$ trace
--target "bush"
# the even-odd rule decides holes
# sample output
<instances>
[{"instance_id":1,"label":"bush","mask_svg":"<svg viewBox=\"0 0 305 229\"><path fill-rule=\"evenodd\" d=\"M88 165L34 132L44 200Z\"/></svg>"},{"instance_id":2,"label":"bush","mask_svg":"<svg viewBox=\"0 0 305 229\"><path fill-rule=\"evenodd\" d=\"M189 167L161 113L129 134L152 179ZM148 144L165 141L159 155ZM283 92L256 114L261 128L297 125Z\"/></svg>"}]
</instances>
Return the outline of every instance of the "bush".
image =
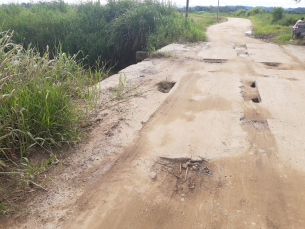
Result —
<instances>
[{"instance_id":1,"label":"bush","mask_svg":"<svg viewBox=\"0 0 305 229\"><path fill-rule=\"evenodd\" d=\"M112 50L113 55L112 59L116 58L120 60L125 59L132 53L145 48L147 38L150 34L154 33L157 28L158 24L162 21L166 20L169 15L176 16L176 10L172 6L161 3L151 1L147 1L143 3L139 2L135 2L135 5L114 20L113 20L108 24L107 29L108 38L109 42L108 43L110 50ZM176 36L176 40L180 38Z\"/></svg>"},{"instance_id":2,"label":"bush","mask_svg":"<svg viewBox=\"0 0 305 229\"><path fill-rule=\"evenodd\" d=\"M293 26L296 22L298 19L299 18L287 17L289 18L284 18L276 22L280 25L285 26Z\"/></svg>"},{"instance_id":3,"label":"bush","mask_svg":"<svg viewBox=\"0 0 305 229\"><path fill-rule=\"evenodd\" d=\"M173 42L183 42L187 41L191 42L199 40L205 40L206 38L205 34L198 27L194 20L190 19L186 19L185 17L178 15L171 15L158 22L158 24L155 32L149 35L147 43L146 50L153 51Z\"/></svg>"},{"instance_id":4,"label":"bush","mask_svg":"<svg viewBox=\"0 0 305 229\"><path fill-rule=\"evenodd\" d=\"M243 9L240 9L238 10L234 13L236 17L237 16L245 16L247 11Z\"/></svg>"},{"instance_id":5,"label":"bush","mask_svg":"<svg viewBox=\"0 0 305 229\"><path fill-rule=\"evenodd\" d=\"M265 12L265 10L261 8L254 8L252 9L251 9L246 12L246 15L247 17L252 16L257 14L261 14Z\"/></svg>"},{"instance_id":6,"label":"bush","mask_svg":"<svg viewBox=\"0 0 305 229\"><path fill-rule=\"evenodd\" d=\"M271 12L272 16L272 21L275 22L276 22L283 18L284 14L284 9L280 7L276 7L278 8L274 8Z\"/></svg>"}]
</instances>

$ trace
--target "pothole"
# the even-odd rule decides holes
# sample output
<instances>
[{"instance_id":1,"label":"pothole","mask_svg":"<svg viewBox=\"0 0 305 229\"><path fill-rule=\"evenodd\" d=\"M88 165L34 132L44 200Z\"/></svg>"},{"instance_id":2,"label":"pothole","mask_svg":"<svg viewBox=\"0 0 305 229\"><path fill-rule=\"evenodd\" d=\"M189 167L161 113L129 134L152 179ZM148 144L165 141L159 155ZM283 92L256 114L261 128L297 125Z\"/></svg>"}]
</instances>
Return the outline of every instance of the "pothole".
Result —
<instances>
[{"instance_id":1,"label":"pothole","mask_svg":"<svg viewBox=\"0 0 305 229\"><path fill-rule=\"evenodd\" d=\"M176 82L172 82L164 80L165 81L162 81L158 83L157 82L158 90L163 93L168 93L174 86Z\"/></svg>"},{"instance_id":2,"label":"pothole","mask_svg":"<svg viewBox=\"0 0 305 229\"><path fill-rule=\"evenodd\" d=\"M241 92L242 95L245 101L252 101L254 103L260 103L262 101L260 95L258 91L256 82L254 81L243 81L243 86Z\"/></svg>"},{"instance_id":3,"label":"pothole","mask_svg":"<svg viewBox=\"0 0 305 229\"><path fill-rule=\"evenodd\" d=\"M255 98L250 99L252 100L252 102L256 103L260 103L260 99L257 97Z\"/></svg>"},{"instance_id":4,"label":"pothole","mask_svg":"<svg viewBox=\"0 0 305 229\"><path fill-rule=\"evenodd\" d=\"M238 56L244 57L248 57L250 55L247 53L237 53Z\"/></svg>"},{"instance_id":5,"label":"pothole","mask_svg":"<svg viewBox=\"0 0 305 229\"><path fill-rule=\"evenodd\" d=\"M280 64L281 63L275 62L262 62L264 65L272 67L278 67Z\"/></svg>"},{"instance_id":6,"label":"pothole","mask_svg":"<svg viewBox=\"0 0 305 229\"><path fill-rule=\"evenodd\" d=\"M183 201L186 199L190 198L195 189L204 186L208 185L209 187L216 186L211 184L215 180L208 177L214 175L211 169L208 161L201 157L191 158L184 157L180 158L176 158L160 157L158 161L156 161L152 168L151 174L150 176L152 180L159 181L157 180L164 182L160 187L166 194L169 190L173 190L175 194L175 198L178 200ZM173 192L169 194L172 196Z\"/></svg>"},{"instance_id":7,"label":"pothole","mask_svg":"<svg viewBox=\"0 0 305 229\"><path fill-rule=\"evenodd\" d=\"M197 173L203 173L209 175L213 175L212 169L211 171L208 166L208 161L202 157L191 158L185 157L178 158L160 157L158 164L162 166L165 170L177 178L187 180L188 176L188 172L193 171Z\"/></svg>"},{"instance_id":8,"label":"pothole","mask_svg":"<svg viewBox=\"0 0 305 229\"><path fill-rule=\"evenodd\" d=\"M206 63L225 63L229 60L227 59L204 59L202 60Z\"/></svg>"}]
</instances>

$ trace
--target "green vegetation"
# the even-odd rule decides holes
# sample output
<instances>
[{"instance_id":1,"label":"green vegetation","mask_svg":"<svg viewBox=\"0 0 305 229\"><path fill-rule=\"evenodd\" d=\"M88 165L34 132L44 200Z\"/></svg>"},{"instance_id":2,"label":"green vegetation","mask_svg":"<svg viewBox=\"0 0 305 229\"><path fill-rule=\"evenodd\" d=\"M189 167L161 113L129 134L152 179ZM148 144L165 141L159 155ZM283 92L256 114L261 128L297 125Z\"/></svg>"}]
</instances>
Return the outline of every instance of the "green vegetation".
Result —
<instances>
[{"instance_id":1,"label":"green vegetation","mask_svg":"<svg viewBox=\"0 0 305 229\"><path fill-rule=\"evenodd\" d=\"M251 16L259 14L263 14L265 11L263 9L259 8L255 8L248 10L245 15L248 17Z\"/></svg>"},{"instance_id":2,"label":"green vegetation","mask_svg":"<svg viewBox=\"0 0 305 229\"><path fill-rule=\"evenodd\" d=\"M272 17L272 21L273 23L278 21L282 19L284 15L284 9L280 7L276 8L275 8L271 11Z\"/></svg>"},{"instance_id":3,"label":"green vegetation","mask_svg":"<svg viewBox=\"0 0 305 229\"><path fill-rule=\"evenodd\" d=\"M244 9L240 9L236 11L234 15L238 17L244 17L245 16L247 11Z\"/></svg>"},{"instance_id":4,"label":"green vegetation","mask_svg":"<svg viewBox=\"0 0 305 229\"><path fill-rule=\"evenodd\" d=\"M285 13L281 15L278 12L282 11L277 9L276 10L276 11L272 11L271 13L267 13L251 16L250 18L253 24L254 35L262 38L267 37L273 41L274 42L281 44L285 44L289 42L291 35L293 25L295 24L297 20L299 20L301 16L297 14L289 14ZM275 20L275 17L281 17L281 19ZM274 12L275 12L280 15L275 16Z\"/></svg>"},{"instance_id":5,"label":"green vegetation","mask_svg":"<svg viewBox=\"0 0 305 229\"><path fill-rule=\"evenodd\" d=\"M227 20L226 15L227 17L226 13L221 13L221 17L220 15L218 21L217 18L215 15L215 13L206 12L202 11L199 12L196 12L189 14L192 19L199 25L201 30L206 31L207 27L211 25L216 23L220 23Z\"/></svg>"},{"instance_id":6,"label":"green vegetation","mask_svg":"<svg viewBox=\"0 0 305 229\"><path fill-rule=\"evenodd\" d=\"M84 71L82 67L75 60L76 55L72 57L60 51L51 61L47 52L41 57L36 53L33 48L24 49L19 45L11 43L12 34L8 33L3 33L0 40L0 65L1 77L0 81L1 85L0 98L0 148L2 153L8 159L12 159L17 157L22 158L30 147L37 145L48 148L52 145L58 146L62 142L74 141L77 136L77 124L83 114L81 106L77 108L72 104L74 100L86 98L90 100L92 95L86 87L93 84L97 80L102 79L103 74L99 72L94 76L88 71Z\"/></svg>"},{"instance_id":7,"label":"green vegetation","mask_svg":"<svg viewBox=\"0 0 305 229\"><path fill-rule=\"evenodd\" d=\"M172 4L153 0L138 1L136 0L109 0L107 5L102 5L98 2L88 2L77 5L67 5L62 1L49 3L45 2L30 5L28 9L20 5L12 4L0 7L0 16L2 31L15 30L13 40L20 43L26 48L30 44L34 45L41 54L45 52L47 45L49 46L50 54L54 53L59 44L64 52L72 55L81 51L77 58L85 59L91 66L98 60L114 64L118 62L123 62L130 57L130 54L140 50L153 50L157 49L163 45L176 41L180 42L187 41L202 40L205 38L203 33L192 20L185 19L183 15L179 14L176 8Z\"/></svg>"}]
</instances>

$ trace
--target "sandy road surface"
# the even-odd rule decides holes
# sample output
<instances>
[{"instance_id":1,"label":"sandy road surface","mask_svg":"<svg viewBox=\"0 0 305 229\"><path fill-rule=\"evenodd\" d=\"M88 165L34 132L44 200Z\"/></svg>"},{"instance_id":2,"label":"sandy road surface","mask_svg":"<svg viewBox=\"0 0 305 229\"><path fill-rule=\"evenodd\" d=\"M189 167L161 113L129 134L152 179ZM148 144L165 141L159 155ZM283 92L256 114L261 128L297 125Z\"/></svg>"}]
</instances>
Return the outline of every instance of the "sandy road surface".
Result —
<instances>
[{"instance_id":1,"label":"sandy road surface","mask_svg":"<svg viewBox=\"0 0 305 229\"><path fill-rule=\"evenodd\" d=\"M212 26L208 29L209 42L191 46L177 45L169 45L161 50L173 52L173 57L169 60L164 60L165 65L148 66L145 71L156 74L171 69L165 75L178 82L168 96L158 97L160 106L144 102L141 109L156 110L130 138L125 136L121 141L132 140L132 144L125 144L124 150L107 172L95 174L60 220L50 221L42 227L53 228L204 228L305 228L305 121L304 116L305 108L304 47L280 46L253 39L244 35L251 25L250 21L245 19L229 19L228 22Z\"/></svg>"}]
</instances>

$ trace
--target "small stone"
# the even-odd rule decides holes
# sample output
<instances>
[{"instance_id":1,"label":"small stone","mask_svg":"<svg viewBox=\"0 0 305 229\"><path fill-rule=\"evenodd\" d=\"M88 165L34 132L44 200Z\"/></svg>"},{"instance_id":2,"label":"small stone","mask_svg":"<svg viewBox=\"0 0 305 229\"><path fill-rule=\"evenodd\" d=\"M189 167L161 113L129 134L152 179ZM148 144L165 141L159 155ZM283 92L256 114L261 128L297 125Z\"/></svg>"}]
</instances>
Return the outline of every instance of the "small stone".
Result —
<instances>
[{"instance_id":1,"label":"small stone","mask_svg":"<svg viewBox=\"0 0 305 229\"><path fill-rule=\"evenodd\" d=\"M195 166L191 167L195 170L198 168Z\"/></svg>"},{"instance_id":2,"label":"small stone","mask_svg":"<svg viewBox=\"0 0 305 229\"><path fill-rule=\"evenodd\" d=\"M152 172L150 174L149 172L149 176L152 178L150 179L156 179L157 174L155 173L157 172Z\"/></svg>"},{"instance_id":3,"label":"small stone","mask_svg":"<svg viewBox=\"0 0 305 229\"><path fill-rule=\"evenodd\" d=\"M182 202L185 200L182 196L181 201Z\"/></svg>"},{"instance_id":4,"label":"small stone","mask_svg":"<svg viewBox=\"0 0 305 229\"><path fill-rule=\"evenodd\" d=\"M182 168L186 169L188 165L186 164L182 164Z\"/></svg>"},{"instance_id":5,"label":"small stone","mask_svg":"<svg viewBox=\"0 0 305 229\"><path fill-rule=\"evenodd\" d=\"M265 153L265 150L259 149L260 154L261 153Z\"/></svg>"}]
</instances>

